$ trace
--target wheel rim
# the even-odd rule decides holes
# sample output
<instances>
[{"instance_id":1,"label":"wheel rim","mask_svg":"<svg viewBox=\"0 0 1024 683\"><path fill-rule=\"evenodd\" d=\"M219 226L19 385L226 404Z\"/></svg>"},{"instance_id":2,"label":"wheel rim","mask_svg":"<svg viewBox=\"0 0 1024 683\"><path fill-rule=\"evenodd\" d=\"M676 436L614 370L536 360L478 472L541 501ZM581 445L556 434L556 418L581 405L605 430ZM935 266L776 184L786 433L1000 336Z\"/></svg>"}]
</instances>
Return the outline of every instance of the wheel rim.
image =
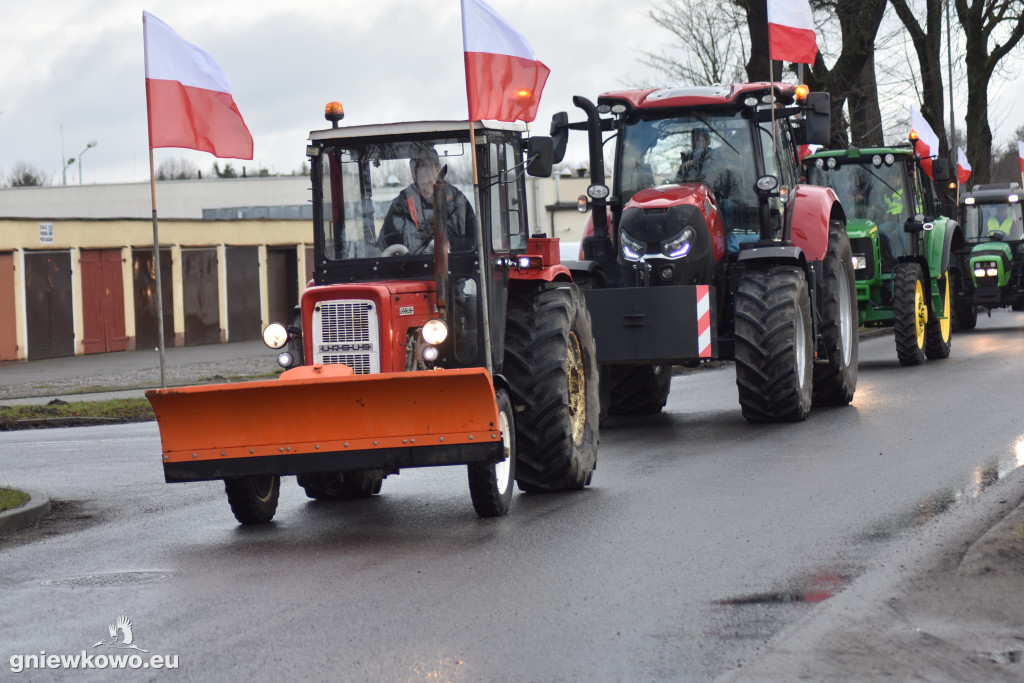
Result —
<instances>
[{"instance_id":1,"label":"wheel rim","mask_svg":"<svg viewBox=\"0 0 1024 683\"><path fill-rule=\"evenodd\" d=\"M499 413L499 424L501 431L505 459L494 465L495 483L496 488L499 494L504 494L508 488L510 482L511 460L513 456L511 449L511 436L509 420L506 412L502 409Z\"/></svg>"},{"instance_id":2,"label":"wheel rim","mask_svg":"<svg viewBox=\"0 0 1024 683\"><path fill-rule=\"evenodd\" d=\"M807 344L803 316L798 313L795 320L795 332L794 349L796 356L796 369L799 388L803 389L805 382L805 377L807 366Z\"/></svg>"},{"instance_id":3,"label":"wheel rim","mask_svg":"<svg viewBox=\"0 0 1024 683\"><path fill-rule=\"evenodd\" d=\"M857 317L852 307L852 299L850 295L849 280L845 265L839 269L839 284L840 327L840 342L842 346L844 361L844 366L849 366L852 359L852 352L854 328L853 320Z\"/></svg>"},{"instance_id":4,"label":"wheel rim","mask_svg":"<svg viewBox=\"0 0 1024 683\"><path fill-rule=\"evenodd\" d=\"M927 319L927 308L924 297L922 283L919 278L915 285L915 329L918 348L923 348L925 341L925 331Z\"/></svg>"},{"instance_id":5,"label":"wheel rim","mask_svg":"<svg viewBox=\"0 0 1024 683\"><path fill-rule=\"evenodd\" d=\"M944 317L939 319L941 338L944 343L949 340L951 332L951 323L952 319L951 312L951 303L949 279L948 274L944 278L945 282L944 291L944 300L943 309L945 313Z\"/></svg>"},{"instance_id":6,"label":"wheel rim","mask_svg":"<svg viewBox=\"0 0 1024 683\"><path fill-rule=\"evenodd\" d=\"M568 353L567 364L569 413L572 438L574 444L578 446L582 444L584 439L586 419L586 382L584 365L578 338L573 332L568 339Z\"/></svg>"},{"instance_id":7,"label":"wheel rim","mask_svg":"<svg viewBox=\"0 0 1024 683\"><path fill-rule=\"evenodd\" d=\"M273 495L275 483L273 474L263 476L254 476L252 480L253 491L259 501L265 503L269 502Z\"/></svg>"}]
</instances>

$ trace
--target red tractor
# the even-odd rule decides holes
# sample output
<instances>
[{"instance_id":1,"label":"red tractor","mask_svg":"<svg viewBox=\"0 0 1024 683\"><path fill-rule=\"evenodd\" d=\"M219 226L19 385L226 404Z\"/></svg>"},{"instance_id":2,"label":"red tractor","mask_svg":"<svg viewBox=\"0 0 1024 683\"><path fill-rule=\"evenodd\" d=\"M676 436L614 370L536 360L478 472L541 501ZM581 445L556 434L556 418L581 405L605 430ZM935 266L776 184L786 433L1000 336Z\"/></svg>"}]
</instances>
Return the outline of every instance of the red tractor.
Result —
<instances>
[{"instance_id":1,"label":"red tractor","mask_svg":"<svg viewBox=\"0 0 1024 683\"><path fill-rule=\"evenodd\" d=\"M556 162L564 156L569 130L585 130L588 135L592 183L579 207L589 213L578 262L567 263L584 292L591 310L601 372L602 413L651 414L662 410L669 392L672 364L693 365L712 359L734 359L742 414L752 422L803 420L812 405L847 405L855 395L858 349L855 279L843 208L832 189L800 184L799 146L827 143L829 128L828 93L808 93L804 86L764 82L740 85L612 92L600 96L596 105L581 96L573 99L587 119L572 124L564 111L552 118ZM613 184L605 185L603 148L614 144Z\"/></svg>"},{"instance_id":2,"label":"red tractor","mask_svg":"<svg viewBox=\"0 0 1024 683\"><path fill-rule=\"evenodd\" d=\"M598 432L598 375L589 312L567 269L558 262L557 240L528 238L524 174L551 175L552 140L545 137L527 138L522 124L431 122L340 127L340 106L327 108L332 128L312 132L307 150L311 165L314 259L313 284L302 293L299 318L291 325L272 324L264 331L267 344L280 350L279 363L286 369L277 380L147 391L159 421L164 474L168 483L223 479L231 509L242 524L269 522L276 512L281 476L293 475L310 499L364 498L379 493L383 478L409 467L466 465L473 508L483 517L507 513L515 484L527 491L579 489L589 484L595 467Z\"/></svg>"}]
</instances>

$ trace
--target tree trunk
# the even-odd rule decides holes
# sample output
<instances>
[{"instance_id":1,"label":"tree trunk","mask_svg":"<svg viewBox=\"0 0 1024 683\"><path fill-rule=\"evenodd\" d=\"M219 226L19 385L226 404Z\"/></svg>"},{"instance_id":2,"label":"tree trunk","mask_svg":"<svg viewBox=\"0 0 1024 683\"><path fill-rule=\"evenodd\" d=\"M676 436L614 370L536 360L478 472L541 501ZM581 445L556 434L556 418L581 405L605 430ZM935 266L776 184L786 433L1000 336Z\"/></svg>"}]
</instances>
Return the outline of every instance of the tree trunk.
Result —
<instances>
[{"instance_id":1,"label":"tree trunk","mask_svg":"<svg viewBox=\"0 0 1024 683\"><path fill-rule=\"evenodd\" d=\"M848 100L851 140L852 145L856 147L873 147L882 146L884 142L880 109L878 102L873 53L868 58L854 87L851 91Z\"/></svg>"}]
</instances>

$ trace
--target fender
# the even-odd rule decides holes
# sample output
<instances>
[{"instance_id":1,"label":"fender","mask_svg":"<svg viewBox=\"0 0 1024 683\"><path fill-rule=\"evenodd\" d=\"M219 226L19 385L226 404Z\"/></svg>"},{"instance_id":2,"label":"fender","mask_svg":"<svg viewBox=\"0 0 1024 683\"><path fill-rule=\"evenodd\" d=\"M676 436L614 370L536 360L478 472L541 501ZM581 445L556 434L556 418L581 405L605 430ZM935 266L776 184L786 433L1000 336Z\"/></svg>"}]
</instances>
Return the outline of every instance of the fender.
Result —
<instances>
[{"instance_id":1,"label":"fender","mask_svg":"<svg viewBox=\"0 0 1024 683\"><path fill-rule=\"evenodd\" d=\"M952 244L961 233L958 223L954 220L943 217L938 217L933 222L933 228L926 237L927 245L925 251L928 261L930 279L937 279L949 269L952 249Z\"/></svg>"},{"instance_id":2,"label":"fender","mask_svg":"<svg viewBox=\"0 0 1024 683\"><path fill-rule=\"evenodd\" d=\"M808 185L797 185L791 197L787 212L787 221L792 244L800 247L808 261L823 261L827 250L829 222L835 212L833 208L838 207L840 216L845 216L835 192L831 188Z\"/></svg>"}]
</instances>

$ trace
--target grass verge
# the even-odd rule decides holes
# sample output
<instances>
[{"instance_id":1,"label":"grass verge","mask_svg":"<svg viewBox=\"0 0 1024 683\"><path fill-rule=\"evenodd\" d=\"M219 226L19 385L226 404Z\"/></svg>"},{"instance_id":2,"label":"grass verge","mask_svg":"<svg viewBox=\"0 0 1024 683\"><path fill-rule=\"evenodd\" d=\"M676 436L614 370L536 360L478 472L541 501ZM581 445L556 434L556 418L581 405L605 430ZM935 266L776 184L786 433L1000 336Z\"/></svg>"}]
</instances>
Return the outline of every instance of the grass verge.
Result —
<instances>
[{"instance_id":1,"label":"grass verge","mask_svg":"<svg viewBox=\"0 0 1024 683\"><path fill-rule=\"evenodd\" d=\"M29 501L30 497L28 494L21 491L4 488L0 488L0 512L22 506Z\"/></svg>"},{"instance_id":2,"label":"grass verge","mask_svg":"<svg viewBox=\"0 0 1024 683\"><path fill-rule=\"evenodd\" d=\"M138 422L154 420L155 416L149 401L144 398L130 398L99 401L66 402L62 401L47 405L0 406L0 432L20 429L93 423L119 423Z\"/></svg>"}]
</instances>

